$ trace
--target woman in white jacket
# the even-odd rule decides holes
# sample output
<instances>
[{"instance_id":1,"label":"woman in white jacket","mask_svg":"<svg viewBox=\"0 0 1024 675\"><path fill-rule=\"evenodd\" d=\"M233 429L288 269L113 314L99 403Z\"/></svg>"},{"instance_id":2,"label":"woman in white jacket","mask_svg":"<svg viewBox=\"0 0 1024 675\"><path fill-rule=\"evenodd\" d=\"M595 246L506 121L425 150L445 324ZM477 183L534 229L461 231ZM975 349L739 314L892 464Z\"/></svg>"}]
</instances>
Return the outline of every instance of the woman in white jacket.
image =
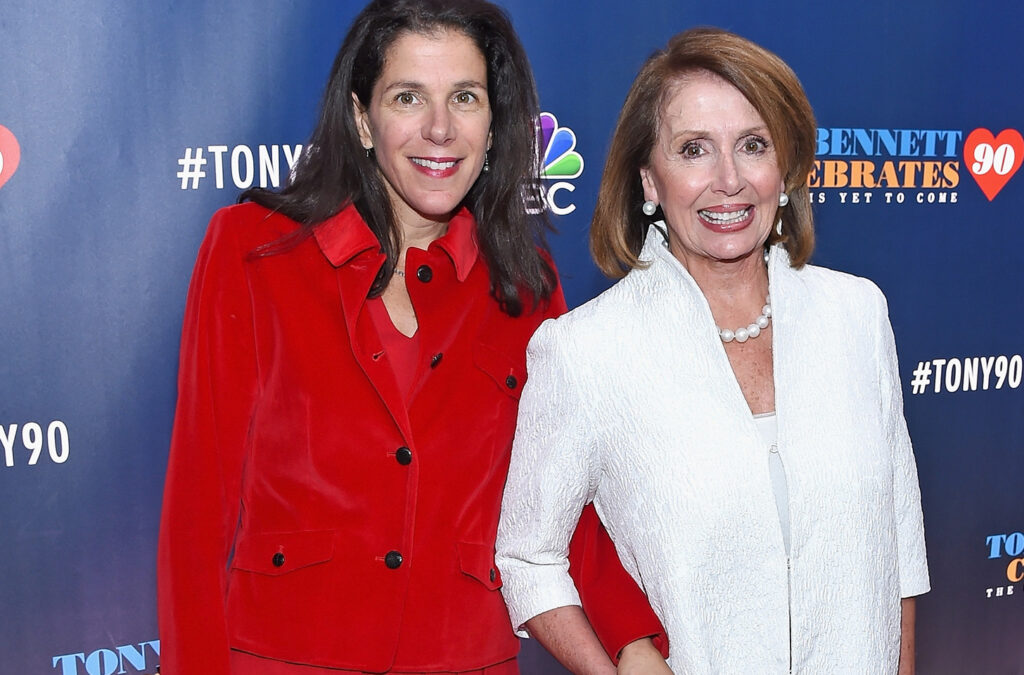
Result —
<instances>
[{"instance_id":1,"label":"woman in white jacket","mask_svg":"<svg viewBox=\"0 0 1024 675\"><path fill-rule=\"evenodd\" d=\"M593 500L627 569L639 582L665 625L671 646L668 665L675 673L908 673L913 672L914 599L929 588L916 467L903 413L894 341L884 297L871 281L805 264L814 245L807 179L814 161L815 127L811 109L797 77L777 56L740 37L714 28L681 33L646 63L632 86L615 131L592 227L591 245L599 267L622 281L590 303L543 325L533 337L498 539L498 560L514 628L535 636L566 662L593 637L566 569L566 548L582 506ZM645 667L630 658L656 658L638 648L623 656L620 669Z\"/></svg>"}]
</instances>

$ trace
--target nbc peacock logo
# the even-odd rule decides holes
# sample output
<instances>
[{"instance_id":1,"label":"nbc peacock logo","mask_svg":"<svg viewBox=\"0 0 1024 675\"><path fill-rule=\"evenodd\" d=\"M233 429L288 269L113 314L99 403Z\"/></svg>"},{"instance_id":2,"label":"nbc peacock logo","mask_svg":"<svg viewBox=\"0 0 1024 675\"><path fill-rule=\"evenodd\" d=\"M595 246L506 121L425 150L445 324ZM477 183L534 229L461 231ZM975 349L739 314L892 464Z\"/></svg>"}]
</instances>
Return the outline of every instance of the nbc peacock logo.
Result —
<instances>
[{"instance_id":1,"label":"nbc peacock logo","mask_svg":"<svg viewBox=\"0 0 1024 675\"><path fill-rule=\"evenodd\" d=\"M578 177L582 174L584 165L582 156L575 150L577 141L575 133L570 128L558 126L557 118L551 113L545 112L540 115L539 127L540 145L542 156L542 168L541 177L551 179L573 179Z\"/></svg>"},{"instance_id":2,"label":"nbc peacock logo","mask_svg":"<svg viewBox=\"0 0 1024 675\"><path fill-rule=\"evenodd\" d=\"M541 186L540 199L530 200L529 208L538 213L546 208L556 215L566 215L576 210L576 205L558 197L561 192L574 192L575 185L567 181L577 178L583 173L584 165L583 156L576 150L577 138L572 129L559 126L557 118L552 113L542 112L538 122L538 149L541 167L540 177L546 181Z\"/></svg>"}]
</instances>

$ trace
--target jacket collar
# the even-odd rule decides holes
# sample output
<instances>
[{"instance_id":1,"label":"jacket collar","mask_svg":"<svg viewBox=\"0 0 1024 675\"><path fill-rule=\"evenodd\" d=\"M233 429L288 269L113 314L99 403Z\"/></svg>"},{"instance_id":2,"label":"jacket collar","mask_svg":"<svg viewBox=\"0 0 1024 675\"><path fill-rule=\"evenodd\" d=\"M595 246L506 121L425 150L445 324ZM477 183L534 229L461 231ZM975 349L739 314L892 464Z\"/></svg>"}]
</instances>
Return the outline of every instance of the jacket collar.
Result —
<instances>
[{"instance_id":1,"label":"jacket collar","mask_svg":"<svg viewBox=\"0 0 1024 675\"><path fill-rule=\"evenodd\" d=\"M653 274L640 276L650 279L646 282L665 290L672 289L667 295L670 303L674 303L673 294L681 291L690 301L695 303L707 314L699 319L695 316L690 317L692 321L713 321L706 299L688 271L669 251L665 235L659 225L651 224L638 259L648 264L647 270ZM773 323L788 322L801 307L803 294L796 288L802 283L799 271L792 268L788 253L781 243L770 246L768 264L769 290L772 299Z\"/></svg>"},{"instance_id":2,"label":"jacket collar","mask_svg":"<svg viewBox=\"0 0 1024 675\"><path fill-rule=\"evenodd\" d=\"M651 226L639 257L649 263L647 268L635 268L625 278L640 286L646 300L636 311L654 319L650 325L655 326L666 349L679 344L680 337L684 335L691 338L690 346L699 351L712 363L716 360L721 371L735 379L727 359L707 300L687 270L668 250L665 237L655 226ZM805 269L796 270L791 265L788 253L780 243L769 247L768 272L772 309L772 345L777 412L788 410L793 396L801 385L798 365L807 353L809 332L806 327L815 325L814 306L808 304ZM735 411L749 412L738 384L729 389ZM755 427L748 423L748 436L757 439ZM779 428L780 438L789 433L783 421Z\"/></svg>"},{"instance_id":3,"label":"jacket collar","mask_svg":"<svg viewBox=\"0 0 1024 675\"><path fill-rule=\"evenodd\" d=\"M700 293L699 289L689 273L670 251L667 244L668 240L663 228L664 223L656 223L650 225L643 247L638 257L641 261L663 269L663 274L671 270L673 274L680 275L692 289ZM788 253L783 245L776 243L769 248L768 269L770 292L775 281L781 276L785 277L792 269Z\"/></svg>"},{"instance_id":4,"label":"jacket collar","mask_svg":"<svg viewBox=\"0 0 1024 675\"><path fill-rule=\"evenodd\" d=\"M314 236L322 252L335 267L341 267L368 250L380 250L379 242L365 222L354 205L350 204L337 214L317 225L314 230ZM430 244L436 246L445 252L455 267L456 275L460 282L466 279L477 259L479 252L476 234L476 222L469 210L462 206L453 216L444 235Z\"/></svg>"}]
</instances>

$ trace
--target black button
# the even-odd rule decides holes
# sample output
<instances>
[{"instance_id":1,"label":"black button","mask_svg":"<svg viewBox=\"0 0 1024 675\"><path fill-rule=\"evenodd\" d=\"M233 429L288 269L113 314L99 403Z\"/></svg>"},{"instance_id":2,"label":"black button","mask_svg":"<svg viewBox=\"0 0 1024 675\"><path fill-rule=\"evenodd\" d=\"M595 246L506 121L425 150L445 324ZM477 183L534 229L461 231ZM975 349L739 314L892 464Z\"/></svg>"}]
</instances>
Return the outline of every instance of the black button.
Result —
<instances>
[{"instance_id":1,"label":"black button","mask_svg":"<svg viewBox=\"0 0 1024 675\"><path fill-rule=\"evenodd\" d=\"M276 567L282 567L285 562L285 556L282 552L278 552L273 555L272 560L272 564Z\"/></svg>"},{"instance_id":2,"label":"black button","mask_svg":"<svg viewBox=\"0 0 1024 675\"><path fill-rule=\"evenodd\" d=\"M396 458L397 462L401 465L409 465L412 461L412 455L411 451L408 447L402 446L397 449L396 454Z\"/></svg>"},{"instance_id":3,"label":"black button","mask_svg":"<svg viewBox=\"0 0 1024 675\"><path fill-rule=\"evenodd\" d=\"M401 566L403 559L402 555L396 551L389 551L385 557L385 565L390 569L396 569Z\"/></svg>"},{"instance_id":4,"label":"black button","mask_svg":"<svg viewBox=\"0 0 1024 675\"><path fill-rule=\"evenodd\" d=\"M430 267L426 265L422 265L416 269L416 276L418 280L425 283L431 281L432 277L432 271Z\"/></svg>"},{"instance_id":5,"label":"black button","mask_svg":"<svg viewBox=\"0 0 1024 675\"><path fill-rule=\"evenodd\" d=\"M492 583L496 580L496 570L492 567L489 572L489 578Z\"/></svg>"},{"instance_id":6,"label":"black button","mask_svg":"<svg viewBox=\"0 0 1024 675\"><path fill-rule=\"evenodd\" d=\"M517 380L514 375L508 375L505 381L506 386L510 389L516 388L517 384Z\"/></svg>"},{"instance_id":7,"label":"black button","mask_svg":"<svg viewBox=\"0 0 1024 675\"><path fill-rule=\"evenodd\" d=\"M443 353L437 353L432 356L430 362L430 368L436 368L439 364L443 357Z\"/></svg>"}]
</instances>

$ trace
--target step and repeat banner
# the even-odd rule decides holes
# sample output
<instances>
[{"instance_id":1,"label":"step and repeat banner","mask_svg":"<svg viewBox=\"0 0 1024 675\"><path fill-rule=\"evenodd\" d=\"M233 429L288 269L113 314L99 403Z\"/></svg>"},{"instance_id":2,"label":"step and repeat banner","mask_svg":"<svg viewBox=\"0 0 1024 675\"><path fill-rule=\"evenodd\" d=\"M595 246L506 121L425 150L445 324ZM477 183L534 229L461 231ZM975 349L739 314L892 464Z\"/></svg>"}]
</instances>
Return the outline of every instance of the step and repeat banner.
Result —
<instances>
[{"instance_id":1,"label":"step and repeat banner","mask_svg":"<svg viewBox=\"0 0 1024 675\"><path fill-rule=\"evenodd\" d=\"M12 1L0 9L0 541L8 552L0 557L0 672L21 674L98 675L156 673L160 651L155 614L155 552L161 494L174 406L177 351L189 273L210 215L250 185L281 186L311 130L322 86L339 43L362 1L238 0L135 3L122 0ZM918 602L918 664L921 673L1024 673L1024 175L1024 90L1022 82L1024 8L1015 0L851 3L794 2L773 7L751 2L504 0L534 65L544 112L546 206L559 233L551 241L570 305L579 305L609 285L588 259L587 229L612 128L631 80L648 53L688 26L716 25L738 32L779 53L801 77L818 119L817 160L811 183L819 236L814 262L874 279L887 295L900 356L906 412L918 459L933 589ZM520 658L526 675L563 672L534 644ZM835 569L833 584L845 584L844 569Z\"/></svg>"}]
</instances>

